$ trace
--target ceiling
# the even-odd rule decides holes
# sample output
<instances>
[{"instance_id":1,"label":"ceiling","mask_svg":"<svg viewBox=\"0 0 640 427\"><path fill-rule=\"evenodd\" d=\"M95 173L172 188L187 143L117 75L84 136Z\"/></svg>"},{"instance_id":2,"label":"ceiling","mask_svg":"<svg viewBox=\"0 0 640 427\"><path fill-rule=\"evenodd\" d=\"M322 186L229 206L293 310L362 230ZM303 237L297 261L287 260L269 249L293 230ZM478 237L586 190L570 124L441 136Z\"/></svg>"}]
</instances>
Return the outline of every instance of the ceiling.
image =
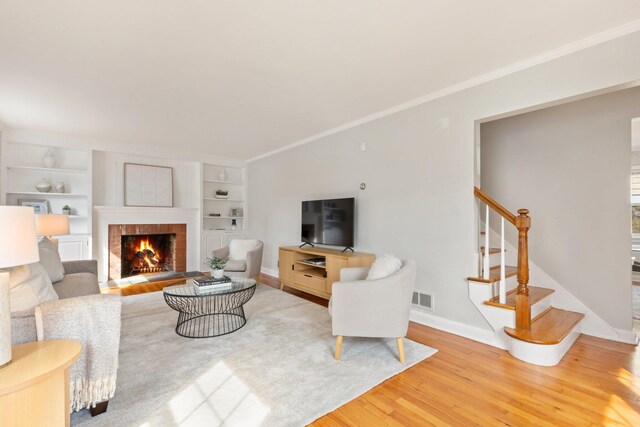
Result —
<instances>
[{"instance_id":1,"label":"ceiling","mask_svg":"<svg viewBox=\"0 0 640 427\"><path fill-rule=\"evenodd\" d=\"M640 5L637 0L538 0L534 1L490 0L224 0L112 0L108 1L74 0L0 0L0 121L9 127L60 133L102 141L248 159L371 114L611 28L640 18Z\"/></svg>"}]
</instances>

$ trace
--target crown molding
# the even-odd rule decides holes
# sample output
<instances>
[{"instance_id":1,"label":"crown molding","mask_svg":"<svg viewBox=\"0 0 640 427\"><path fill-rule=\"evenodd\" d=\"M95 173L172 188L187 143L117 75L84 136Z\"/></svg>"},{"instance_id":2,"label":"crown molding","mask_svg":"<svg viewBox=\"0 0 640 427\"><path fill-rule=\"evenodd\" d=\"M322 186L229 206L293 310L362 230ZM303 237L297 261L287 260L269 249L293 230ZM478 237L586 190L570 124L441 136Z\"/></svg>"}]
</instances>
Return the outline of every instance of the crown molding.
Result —
<instances>
[{"instance_id":1,"label":"crown molding","mask_svg":"<svg viewBox=\"0 0 640 427\"><path fill-rule=\"evenodd\" d=\"M630 34L640 30L640 19L630 22L562 46L560 47L484 74L475 77L403 103L319 133L295 142L248 159L247 164L335 134L429 102L521 71L577 52Z\"/></svg>"},{"instance_id":2,"label":"crown molding","mask_svg":"<svg viewBox=\"0 0 640 427\"><path fill-rule=\"evenodd\" d=\"M190 161L210 163L241 167L246 166L246 161L242 159L214 156L204 153L200 153L160 148L155 148L150 156L148 146L139 147L128 143L106 141L90 138L37 130L8 127L4 129L0 128L3 132L3 141L15 143L58 146L68 148L87 149L122 154L147 156L153 158L170 159L180 161Z\"/></svg>"}]
</instances>

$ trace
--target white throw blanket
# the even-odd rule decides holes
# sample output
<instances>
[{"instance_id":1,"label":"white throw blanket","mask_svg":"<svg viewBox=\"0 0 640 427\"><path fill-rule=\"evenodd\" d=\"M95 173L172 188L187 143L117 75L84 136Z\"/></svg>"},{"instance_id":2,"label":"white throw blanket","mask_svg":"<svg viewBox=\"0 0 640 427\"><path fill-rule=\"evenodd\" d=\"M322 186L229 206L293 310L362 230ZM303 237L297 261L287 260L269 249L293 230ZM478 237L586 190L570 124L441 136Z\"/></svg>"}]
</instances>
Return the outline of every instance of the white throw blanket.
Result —
<instances>
[{"instance_id":1,"label":"white throw blanket","mask_svg":"<svg viewBox=\"0 0 640 427\"><path fill-rule=\"evenodd\" d=\"M71 410L76 411L94 406L98 403L112 398L115 391L118 366L118 356L120 339L121 309L120 297L116 295L91 295L48 302L36 307L35 314L38 341L54 339L71 339L79 341L82 346L81 356L70 369L70 384Z\"/></svg>"}]
</instances>

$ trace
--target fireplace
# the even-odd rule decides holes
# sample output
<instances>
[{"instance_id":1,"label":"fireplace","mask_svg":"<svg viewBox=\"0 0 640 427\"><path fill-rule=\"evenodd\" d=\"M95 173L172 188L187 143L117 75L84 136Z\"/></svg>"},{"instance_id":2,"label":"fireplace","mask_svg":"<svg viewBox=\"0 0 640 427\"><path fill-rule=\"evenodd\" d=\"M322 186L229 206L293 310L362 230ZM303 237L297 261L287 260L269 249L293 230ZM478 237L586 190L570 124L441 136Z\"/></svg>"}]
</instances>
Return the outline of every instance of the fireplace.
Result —
<instances>
[{"instance_id":1,"label":"fireplace","mask_svg":"<svg viewBox=\"0 0 640 427\"><path fill-rule=\"evenodd\" d=\"M158 273L169 271L186 272L186 224L110 224L109 229L109 280L120 279L141 274Z\"/></svg>"},{"instance_id":2,"label":"fireplace","mask_svg":"<svg viewBox=\"0 0 640 427\"><path fill-rule=\"evenodd\" d=\"M175 249L175 243L176 235L165 233L154 235L123 235L121 238L121 278L147 273L157 273L167 271L174 271Z\"/></svg>"}]
</instances>

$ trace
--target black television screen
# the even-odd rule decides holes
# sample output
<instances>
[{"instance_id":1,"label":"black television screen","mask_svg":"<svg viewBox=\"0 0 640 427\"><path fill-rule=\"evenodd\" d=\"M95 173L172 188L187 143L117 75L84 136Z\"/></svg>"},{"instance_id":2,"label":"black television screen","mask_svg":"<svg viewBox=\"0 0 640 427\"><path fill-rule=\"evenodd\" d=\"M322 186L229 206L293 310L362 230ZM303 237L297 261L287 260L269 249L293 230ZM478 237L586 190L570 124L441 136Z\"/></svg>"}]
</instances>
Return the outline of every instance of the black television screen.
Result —
<instances>
[{"instance_id":1,"label":"black television screen","mask_svg":"<svg viewBox=\"0 0 640 427\"><path fill-rule=\"evenodd\" d=\"M307 201L302 201L302 213L301 240L306 243L350 247L354 247L354 220L355 198L343 198L341 199L334 199Z\"/></svg>"}]
</instances>

